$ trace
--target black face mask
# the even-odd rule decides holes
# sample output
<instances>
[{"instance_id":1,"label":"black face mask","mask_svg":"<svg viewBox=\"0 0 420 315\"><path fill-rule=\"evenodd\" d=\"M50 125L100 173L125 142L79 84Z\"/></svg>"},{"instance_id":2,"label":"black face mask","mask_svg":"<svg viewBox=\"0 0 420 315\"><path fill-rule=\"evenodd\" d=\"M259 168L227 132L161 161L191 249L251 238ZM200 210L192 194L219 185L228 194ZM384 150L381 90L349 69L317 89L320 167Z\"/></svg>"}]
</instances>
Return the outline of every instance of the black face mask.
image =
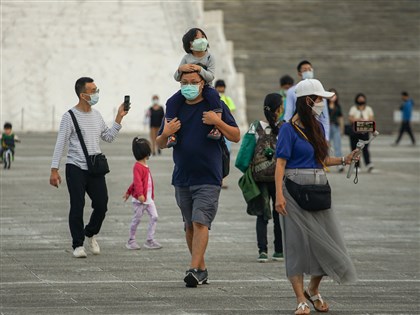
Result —
<instances>
[{"instance_id":1,"label":"black face mask","mask_svg":"<svg viewBox=\"0 0 420 315\"><path fill-rule=\"evenodd\" d=\"M366 102L364 101L356 101L356 103L358 106L362 106L366 104Z\"/></svg>"}]
</instances>

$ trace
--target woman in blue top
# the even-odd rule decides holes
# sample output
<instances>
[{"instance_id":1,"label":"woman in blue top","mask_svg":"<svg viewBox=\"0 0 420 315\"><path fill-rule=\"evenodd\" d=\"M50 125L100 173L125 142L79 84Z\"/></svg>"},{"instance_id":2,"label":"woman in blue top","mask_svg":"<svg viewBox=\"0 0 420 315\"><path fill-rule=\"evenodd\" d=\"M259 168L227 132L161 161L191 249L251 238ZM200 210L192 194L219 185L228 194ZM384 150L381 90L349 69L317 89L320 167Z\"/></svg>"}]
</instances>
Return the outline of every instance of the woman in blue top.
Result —
<instances>
[{"instance_id":1,"label":"woman in blue top","mask_svg":"<svg viewBox=\"0 0 420 315\"><path fill-rule=\"evenodd\" d=\"M331 208L326 210L311 212L302 209L289 193L283 182L284 176L301 185L322 185L328 182L322 166L343 165L350 164L355 151L344 157L328 157L329 147L325 138L323 128L316 118L322 111L324 106L323 98L331 98L335 93L325 91L321 83L314 79L306 79L297 84L296 91L297 100L295 113L291 119L280 127L276 151L276 211L282 215L281 220L287 276L292 285L298 304L295 314L309 314L310 310L306 300L310 301L318 312L327 312L329 308L328 304L322 299L318 289L323 276L328 275L339 283L343 283L356 280L356 272L346 250L338 222ZM304 289L303 284L304 274L312 275L308 288Z\"/></svg>"}]
</instances>

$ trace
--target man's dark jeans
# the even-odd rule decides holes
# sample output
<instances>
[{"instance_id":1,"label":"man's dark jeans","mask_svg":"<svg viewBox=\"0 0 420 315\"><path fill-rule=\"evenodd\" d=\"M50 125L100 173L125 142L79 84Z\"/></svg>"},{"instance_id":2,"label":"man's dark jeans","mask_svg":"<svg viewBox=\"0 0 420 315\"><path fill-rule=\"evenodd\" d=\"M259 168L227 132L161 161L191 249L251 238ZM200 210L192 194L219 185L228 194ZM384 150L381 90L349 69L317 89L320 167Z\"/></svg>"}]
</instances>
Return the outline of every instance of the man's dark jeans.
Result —
<instances>
[{"instance_id":1,"label":"man's dark jeans","mask_svg":"<svg viewBox=\"0 0 420 315\"><path fill-rule=\"evenodd\" d=\"M83 245L85 236L90 237L99 233L103 221L107 210L108 195L105 176L95 177L89 175L87 171L83 170L72 164L66 164L66 177L67 185L70 196L70 205L69 222L70 230L73 241L72 246L75 248ZM90 217L89 223L84 228L83 216L85 201L85 196L86 192L92 201L92 205L93 211Z\"/></svg>"}]
</instances>

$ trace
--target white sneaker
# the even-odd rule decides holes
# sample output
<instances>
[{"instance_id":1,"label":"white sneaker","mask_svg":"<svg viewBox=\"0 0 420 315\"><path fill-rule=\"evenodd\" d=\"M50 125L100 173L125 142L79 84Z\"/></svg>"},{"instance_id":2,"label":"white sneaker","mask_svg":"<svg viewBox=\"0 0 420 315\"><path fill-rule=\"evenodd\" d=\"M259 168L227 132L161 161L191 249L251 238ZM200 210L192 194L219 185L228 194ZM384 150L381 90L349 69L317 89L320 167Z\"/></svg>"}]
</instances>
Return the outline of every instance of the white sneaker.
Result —
<instances>
[{"instance_id":1,"label":"white sneaker","mask_svg":"<svg viewBox=\"0 0 420 315\"><path fill-rule=\"evenodd\" d=\"M87 242L89 250L95 255L99 255L100 253L100 248L96 240L95 236L91 236L93 237L87 237Z\"/></svg>"},{"instance_id":2,"label":"white sneaker","mask_svg":"<svg viewBox=\"0 0 420 315\"><path fill-rule=\"evenodd\" d=\"M153 240L147 240L144 244L143 246L148 249L158 249L162 248L161 243L160 245L157 241Z\"/></svg>"},{"instance_id":3,"label":"white sneaker","mask_svg":"<svg viewBox=\"0 0 420 315\"><path fill-rule=\"evenodd\" d=\"M83 246L78 246L80 247L76 247L73 252L73 256L76 258L86 258L87 256L87 255Z\"/></svg>"}]
</instances>

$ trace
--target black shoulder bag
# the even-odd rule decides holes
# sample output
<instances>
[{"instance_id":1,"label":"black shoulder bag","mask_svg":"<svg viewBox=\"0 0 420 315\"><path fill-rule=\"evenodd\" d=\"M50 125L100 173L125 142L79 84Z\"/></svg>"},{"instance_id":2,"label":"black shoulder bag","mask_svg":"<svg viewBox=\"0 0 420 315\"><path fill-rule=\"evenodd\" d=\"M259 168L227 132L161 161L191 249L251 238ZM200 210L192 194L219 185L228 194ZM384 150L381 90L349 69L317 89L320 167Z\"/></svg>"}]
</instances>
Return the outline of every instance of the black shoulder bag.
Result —
<instances>
[{"instance_id":1,"label":"black shoulder bag","mask_svg":"<svg viewBox=\"0 0 420 315\"><path fill-rule=\"evenodd\" d=\"M226 141L225 140L223 136L222 135L220 143L222 151L222 177L224 178L229 175L230 169L230 153L227 147Z\"/></svg>"},{"instance_id":2,"label":"black shoulder bag","mask_svg":"<svg viewBox=\"0 0 420 315\"><path fill-rule=\"evenodd\" d=\"M96 177L103 176L110 172L106 156L102 153L93 155L88 155L88 152L77 121L75 116L71 109L67 112L69 112L72 118L78 137L85 155L89 174Z\"/></svg>"},{"instance_id":3,"label":"black shoulder bag","mask_svg":"<svg viewBox=\"0 0 420 315\"><path fill-rule=\"evenodd\" d=\"M285 184L288 192L298 204L301 208L307 211L317 211L326 210L331 208L331 190L330 186L328 182L323 185L302 185L298 184L286 177L285 180Z\"/></svg>"},{"instance_id":4,"label":"black shoulder bag","mask_svg":"<svg viewBox=\"0 0 420 315\"><path fill-rule=\"evenodd\" d=\"M298 184L286 177L285 180L285 185L289 193L302 209L308 211L317 211L326 210L331 208L331 188L328 182L322 185L304 185ZM301 131L299 127L293 124L293 128L294 127L301 133L306 140L310 143L308 139L305 134ZM320 162L324 165L324 163Z\"/></svg>"}]
</instances>

